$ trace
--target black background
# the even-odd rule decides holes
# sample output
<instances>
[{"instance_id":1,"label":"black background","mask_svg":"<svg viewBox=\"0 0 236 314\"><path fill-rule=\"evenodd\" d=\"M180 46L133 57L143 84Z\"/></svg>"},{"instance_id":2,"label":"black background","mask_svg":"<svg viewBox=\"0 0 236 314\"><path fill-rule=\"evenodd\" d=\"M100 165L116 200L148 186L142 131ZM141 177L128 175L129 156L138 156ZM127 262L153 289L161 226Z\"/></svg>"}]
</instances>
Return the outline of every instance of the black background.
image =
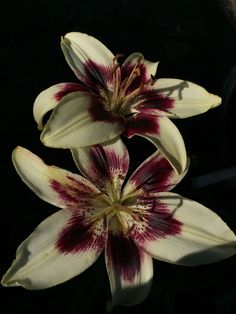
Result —
<instances>
[{"instance_id":1,"label":"black background","mask_svg":"<svg viewBox=\"0 0 236 314\"><path fill-rule=\"evenodd\" d=\"M152 0L146 1L124 0L120 1L71 0L9 1L1 5L0 73L1 79L1 154L0 181L1 189L1 275L5 272L14 258L17 246L44 219L56 209L40 200L23 184L13 168L11 161L11 152L17 144L28 148L50 163L77 172L69 152L43 147L39 139L39 134L32 116L32 105L35 98L42 90L58 82L77 81L66 63L60 48L60 36L70 31L85 32L96 37L109 47L114 54L121 53L127 55L135 51L141 51L147 59L161 62L157 72L158 77L174 77L192 81L223 97L223 105L203 115L175 122L183 135L191 162L190 172L175 191L202 203L218 213L235 232L236 230L235 181L231 180L199 189L192 187L192 179L197 176L227 167L235 165L236 157L234 150L235 142L234 116L236 98L232 88L236 79L232 71L236 63L236 29L234 23L225 12L219 1L209 0ZM224 314L236 312L236 257L231 258L213 265L190 268L177 266L154 261L155 272L152 290L146 300L140 305L133 307L117 307L113 313L135 313L140 312L166 314L189 313L205 313ZM105 304L111 293L102 255L95 264L79 276L59 286L42 291L29 292L21 288L1 288L0 313L67 313L76 313L105 312ZM150 154L151 147L140 140L128 141L133 168Z\"/></svg>"}]
</instances>

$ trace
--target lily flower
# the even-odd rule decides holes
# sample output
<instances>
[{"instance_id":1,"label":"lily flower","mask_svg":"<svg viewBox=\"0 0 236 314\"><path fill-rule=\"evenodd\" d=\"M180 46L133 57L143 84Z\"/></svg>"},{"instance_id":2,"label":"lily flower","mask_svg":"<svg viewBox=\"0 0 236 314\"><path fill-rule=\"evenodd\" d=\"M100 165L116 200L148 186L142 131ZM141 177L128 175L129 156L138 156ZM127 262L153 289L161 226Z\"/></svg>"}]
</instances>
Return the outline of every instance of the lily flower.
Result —
<instances>
[{"instance_id":1,"label":"lily flower","mask_svg":"<svg viewBox=\"0 0 236 314\"><path fill-rule=\"evenodd\" d=\"M232 256L236 251L236 237L220 217L205 206L169 191L182 179L183 175L178 175L167 160L157 151L143 162L124 184L129 165L129 153L120 139L111 141L105 145L97 145L73 151L73 156L79 169L87 178L53 166L48 166L38 157L20 146L13 151L13 162L18 173L24 182L43 200L61 209L42 222L24 242L17 249L16 258L10 268L3 277L2 282L3 286L20 286L31 290L48 288L64 282L84 271L94 263L101 253L105 249L105 261L110 283L112 296L110 308L118 304L129 305L137 304L145 298L150 290L153 274L152 258L181 265L191 266L216 262Z\"/></svg>"},{"instance_id":2,"label":"lily flower","mask_svg":"<svg viewBox=\"0 0 236 314\"><path fill-rule=\"evenodd\" d=\"M121 65L117 62L121 55L115 55L99 41L93 37L79 32L73 32L65 35L61 42L62 50L69 65L79 80L80 84L72 83L63 83L57 84L45 90L36 98L33 109L34 117L40 130L42 130L41 139L46 146L61 148L78 148L103 143L123 134L130 138L136 135L146 138L154 144L169 161L179 174L186 168L187 159L184 142L178 130L169 118L185 118L205 112L221 103L221 98L208 92L203 88L193 83L178 79L163 78L155 79L158 62L147 61L141 53L133 53ZM44 128L42 121L46 113L54 109Z\"/></svg>"}]
</instances>

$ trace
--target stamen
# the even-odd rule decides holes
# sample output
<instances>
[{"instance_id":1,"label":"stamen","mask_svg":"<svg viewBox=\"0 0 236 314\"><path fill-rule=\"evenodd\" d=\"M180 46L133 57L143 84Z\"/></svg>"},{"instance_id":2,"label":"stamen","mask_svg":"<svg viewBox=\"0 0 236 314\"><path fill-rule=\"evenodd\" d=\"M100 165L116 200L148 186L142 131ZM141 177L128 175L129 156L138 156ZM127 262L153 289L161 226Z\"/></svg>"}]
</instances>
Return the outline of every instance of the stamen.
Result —
<instances>
[{"instance_id":1,"label":"stamen","mask_svg":"<svg viewBox=\"0 0 236 314\"><path fill-rule=\"evenodd\" d=\"M112 94L108 94L107 99L109 103L109 108L107 109L124 116L128 115L130 112L130 108L133 106L131 101L135 97L142 93L145 86L149 87L154 85L156 81L155 76L151 75L150 79L145 82L145 83L140 80L139 86L130 92L128 91L130 87L137 77L141 76L141 70L142 70L141 66L144 61L143 56L139 56L136 60L132 65L133 67L130 74L121 81L121 73L120 66L117 60L124 55L118 53L113 59L112 77L113 81L113 89Z\"/></svg>"},{"instance_id":2,"label":"stamen","mask_svg":"<svg viewBox=\"0 0 236 314\"><path fill-rule=\"evenodd\" d=\"M121 54L118 53L118 55L117 53L113 59L113 63L115 64L119 58L123 57L125 55Z\"/></svg>"},{"instance_id":3,"label":"stamen","mask_svg":"<svg viewBox=\"0 0 236 314\"><path fill-rule=\"evenodd\" d=\"M121 114L124 115L128 113L129 112L129 108L125 108L130 99L134 97L140 93L144 86L145 85L141 82L140 86L130 93L127 94L127 91L136 78L141 75L140 65L143 61L143 57L139 57L136 61L131 72L128 77L125 78L122 82L119 87L119 93L115 95L118 96L113 100L116 102L115 106L115 110Z\"/></svg>"},{"instance_id":4,"label":"stamen","mask_svg":"<svg viewBox=\"0 0 236 314\"><path fill-rule=\"evenodd\" d=\"M114 87L112 95L111 104L111 109L114 109L115 104L118 97L119 90L120 78L120 71L117 70L121 67L120 66L118 62L117 63L118 58L119 58L123 56L122 54L118 54L114 57L113 62L114 66L112 70L113 80Z\"/></svg>"},{"instance_id":5,"label":"stamen","mask_svg":"<svg viewBox=\"0 0 236 314\"><path fill-rule=\"evenodd\" d=\"M140 76L141 72L140 74L140 69L135 66L137 66L136 64L132 71L126 82L126 83L122 91L121 92L120 97L124 97L127 90L135 79L136 77Z\"/></svg>"},{"instance_id":6,"label":"stamen","mask_svg":"<svg viewBox=\"0 0 236 314\"><path fill-rule=\"evenodd\" d=\"M133 212L133 210L131 208L127 207L124 206L118 203L115 203L115 207L116 207L120 210L118 211L123 211L131 215L136 221L140 221L140 217L138 213Z\"/></svg>"},{"instance_id":7,"label":"stamen","mask_svg":"<svg viewBox=\"0 0 236 314\"><path fill-rule=\"evenodd\" d=\"M112 73L113 74L114 74L116 70L121 66L117 63L118 64L115 64L111 71Z\"/></svg>"},{"instance_id":8,"label":"stamen","mask_svg":"<svg viewBox=\"0 0 236 314\"><path fill-rule=\"evenodd\" d=\"M131 93L128 94L125 98L125 100L122 105L123 107L128 103L131 98L133 98L139 94L141 93L139 92L141 92L143 88L146 84L141 84L140 86Z\"/></svg>"}]
</instances>

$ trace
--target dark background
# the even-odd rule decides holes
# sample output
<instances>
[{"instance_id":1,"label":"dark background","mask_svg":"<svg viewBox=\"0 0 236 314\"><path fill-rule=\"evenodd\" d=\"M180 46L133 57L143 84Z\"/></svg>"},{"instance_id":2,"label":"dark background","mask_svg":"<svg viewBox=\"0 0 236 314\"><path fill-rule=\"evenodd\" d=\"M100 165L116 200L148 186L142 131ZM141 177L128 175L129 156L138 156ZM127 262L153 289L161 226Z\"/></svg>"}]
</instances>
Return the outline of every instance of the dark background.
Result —
<instances>
[{"instance_id":1,"label":"dark background","mask_svg":"<svg viewBox=\"0 0 236 314\"><path fill-rule=\"evenodd\" d=\"M234 150L235 142L234 114L236 100L234 86L236 79L234 68L236 64L236 29L232 14L227 14L220 0L155 0L144 1L126 0L116 1L74 0L16 1L12 0L1 4L0 74L1 78L1 155L0 179L1 189L1 275L5 272L12 262L17 247L41 221L54 212L55 208L40 200L23 184L13 168L11 161L11 152L17 144L28 148L43 158L48 162L77 172L68 151L50 149L45 147L40 143L38 131L32 115L32 107L35 97L44 89L56 83L69 81L76 82L76 78L67 65L60 49L60 36L70 31L85 32L96 37L109 47L114 54L121 53L127 55L135 51L141 51L147 59L161 61L157 75L161 77L174 77L192 81L223 97L223 105L203 115L175 122L183 135L191 162L190 172L175 191L202 203L218 213L235 232L236 230L236 181L232 179L202 188L193 187L192 179L198 176L235 165L236 157ZM133 307L117 307L113 313L156 313L160 314L195 313L204 313L225 314L236 313L236 256L213 265L190 268L172 265L158 261L154 262L155 272L152 290L146 300L140 305ZM0 313L52 313L50 314L105 312L106 301L109 297L110 290L102 255L95 264L79 276L59 286L42 291L29 292L21 288L1 288ZM148 144L139 140L131 140L129 146L134 169L150 153Z\"/></svg>"}]
</instances>

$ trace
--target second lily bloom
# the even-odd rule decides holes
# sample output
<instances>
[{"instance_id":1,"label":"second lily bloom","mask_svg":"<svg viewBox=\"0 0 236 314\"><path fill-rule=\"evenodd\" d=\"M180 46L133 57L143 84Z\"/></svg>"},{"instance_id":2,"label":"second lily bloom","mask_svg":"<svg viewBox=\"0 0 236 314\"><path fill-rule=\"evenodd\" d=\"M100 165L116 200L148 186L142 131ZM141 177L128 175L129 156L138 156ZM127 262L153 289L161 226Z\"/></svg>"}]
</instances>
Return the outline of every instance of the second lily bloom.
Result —
<instances>
[{"instance_id":1,"label":"second lily bloom","mask_svg":"<svg viewBox=\"0 0 236 314\"><path fill-rule=\"evenodd\" d=\"M158 62L146 61L141 53L133 53L125 60L121 66L118 62L120 55L114 56L111 51L95 38L82 33L73 32L66 34L61 43L66 60L81 83L61 83L53 86L40 93L34 104L34 116L40 130L42 130L41 139L45 145L52 147L67 148L74 148L85 147L105 142L123 134L130 138L135 135L141 136L152 142L168 160L179 174L185 171L187 161L185 147L181 134L169 118L185 118L202 113L220 104L222 100L217 96L209 93L203 88L193 83L177 79L155 79ZM45 127L42 122L45 114L53 108L53 112Z\"/></svg>"},{"instance_id":2,"label":"second lily bloom","mask_svg":"<svg viewBox=\"0 0 236 314\"><path fill-rule=\"evenodd\" d=\"M178 175L166 159L157 151L141 164L127 181L126 176L129 166L129 153L120 139L111 141L105 145L99 145L74 151L74 159L80 171L84 174L85 178L54 166L48 166L38 157L24 148L18 147L13 153L13 162L18 173L24 182L42 199L62 209L43 221L35 230L18 248L15 261L2 279L3 286L22 286L28 289L44 289L66 281L82 272L95 262L104 249L105 259L112 295L111 307L119 304L130 305L137 304L144 300L150 290L153 274L152 257L175 264L192 266L216 262L236 254L236 237L226 224L214 212L200 204L169 191L182 179L183 175Z\"/></svg>"}]
</instances>

